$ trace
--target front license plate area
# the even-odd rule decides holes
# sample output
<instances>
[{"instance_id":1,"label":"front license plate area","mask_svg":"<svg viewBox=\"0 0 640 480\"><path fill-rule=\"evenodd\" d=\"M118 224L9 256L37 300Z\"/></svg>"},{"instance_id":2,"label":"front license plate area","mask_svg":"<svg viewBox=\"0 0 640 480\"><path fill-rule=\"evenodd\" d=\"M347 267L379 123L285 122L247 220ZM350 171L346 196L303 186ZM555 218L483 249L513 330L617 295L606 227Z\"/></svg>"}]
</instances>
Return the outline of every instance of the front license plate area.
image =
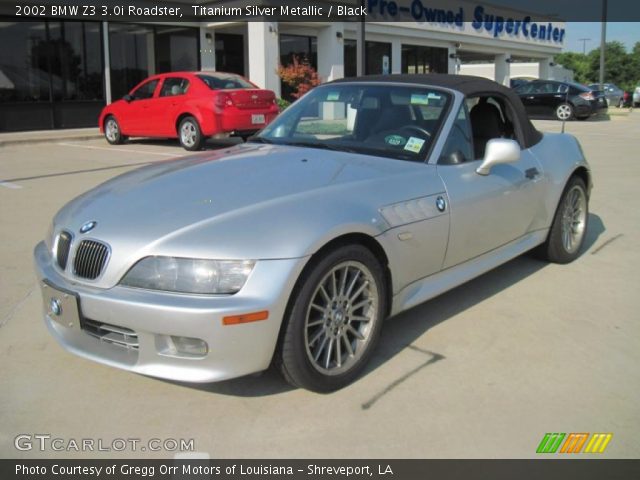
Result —
<instances>
[{"instance_id":1,"label":"front license plate area","mask_svg":"<svg viewBox=\"0 0 640 480\"><path fill-rule=\"evenodd\" d=\"M251 120L252 124L264 124L265 122L265 118L264 114L252 114L251 116Z\"/></svg>"},{"instance_id":2,"label":"front license plate area","mask_svg":"<svg viewBox=\"0 0 640 480\"><path fill-rule=\"evenodd\" d=\"M61 289L43 281L41 287L43 302L43 307L45 312L51 320L67 328L80 329L79 298L75 293Z\"/></svg>"}]
</instances>

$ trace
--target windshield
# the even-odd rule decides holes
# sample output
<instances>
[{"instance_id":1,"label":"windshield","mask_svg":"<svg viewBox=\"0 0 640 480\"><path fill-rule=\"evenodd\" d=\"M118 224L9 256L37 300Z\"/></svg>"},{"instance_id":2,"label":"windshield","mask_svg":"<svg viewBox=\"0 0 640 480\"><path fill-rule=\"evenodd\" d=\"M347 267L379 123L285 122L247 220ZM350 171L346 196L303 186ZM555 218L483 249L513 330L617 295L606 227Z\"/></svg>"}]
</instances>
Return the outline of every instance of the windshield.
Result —
<instances>
[{"instance_id":1,"label":"windshield","mask_svg":"<svg viewBox=\"0 0 640 480\"><path fill-rule=\"evenodd\" d=\"M229 74L209 73L211 74L200 74L196 75L212 90L227 89L252 89L256 87L243 78L237 75Z\"/></svg>"},{"instance_id":2,"label":"windshield","mask_svg":"<svg viewBox=\"0 0 640 480\"><path fill-rule=\"evenodd\" d=\"M436 138L452 97L443 91L427 87L401 86L388 86L376 84L345 84L331 84L314 89L286 110L261 132L253 141L278 144L302 146L376 155L406 160L423 161Z\"/></svg>"}]
</instances>

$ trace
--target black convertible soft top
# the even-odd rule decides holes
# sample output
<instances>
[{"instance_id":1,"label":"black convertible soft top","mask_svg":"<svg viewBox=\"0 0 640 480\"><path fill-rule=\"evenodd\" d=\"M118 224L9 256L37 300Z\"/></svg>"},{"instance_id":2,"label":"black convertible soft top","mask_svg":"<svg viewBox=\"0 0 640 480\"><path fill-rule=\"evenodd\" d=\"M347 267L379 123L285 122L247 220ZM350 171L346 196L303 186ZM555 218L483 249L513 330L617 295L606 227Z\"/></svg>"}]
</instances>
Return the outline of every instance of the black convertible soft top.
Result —
<instances>
[{"instance_id":1,"label":"black convertible soft top","mask_svg":"<svg viewBox=\"0 0 640 480\"><path fill-rule=\"evenodd\" d=\"M436 74L391 74L389 75L372 75L339 79L330 83L367 82L385 82L416 84L447 88L458 91L469 97L494 93L505 97L513 107L513 110L522 129L524 147L528 148L538 143L543 135L534 127L526 113L520 98L512 90L486 78L464 75Z\"/></svg>"}]
</instances>

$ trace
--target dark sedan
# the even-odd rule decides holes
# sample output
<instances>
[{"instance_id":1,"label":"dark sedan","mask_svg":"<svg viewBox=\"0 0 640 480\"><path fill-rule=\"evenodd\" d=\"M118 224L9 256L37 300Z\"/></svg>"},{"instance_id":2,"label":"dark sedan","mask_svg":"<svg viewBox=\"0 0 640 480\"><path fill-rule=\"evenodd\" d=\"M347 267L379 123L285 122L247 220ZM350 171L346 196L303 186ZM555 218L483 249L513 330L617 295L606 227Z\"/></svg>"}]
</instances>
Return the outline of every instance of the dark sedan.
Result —
<instances>
[{"instance_id":1,"label":"dark sedan","mask_svg":"<svg viewBox=\"0 0 640 480\"><path fill-rule=\"evenodd\" d=\"M537 80L519 86L515 90L522 101L529 116L534 117L554 117L562 121L574 118L584 120L595 114L606 112L607 108L607 102L603 95L598 95L592 90L587 87L577 83L545 80Z\"/></svg>"}]
</instances>

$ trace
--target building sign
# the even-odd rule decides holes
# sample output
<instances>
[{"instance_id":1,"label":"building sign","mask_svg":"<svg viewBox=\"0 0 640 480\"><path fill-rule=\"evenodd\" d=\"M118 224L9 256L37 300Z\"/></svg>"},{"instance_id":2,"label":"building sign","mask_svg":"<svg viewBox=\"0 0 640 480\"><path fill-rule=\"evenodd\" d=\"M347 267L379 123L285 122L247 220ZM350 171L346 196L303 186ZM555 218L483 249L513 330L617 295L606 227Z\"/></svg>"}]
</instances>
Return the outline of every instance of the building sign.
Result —
<instances>
[{"instance_id":1,"label":"building sign","mask_svg":"<svg viewBox=\"0 0 640 480\"><path fill-rule=\"evenodd\" d=\"M392 20L405 21L409 19L418 23L429 23L437 26L464 29L465 24L469 24L476 34L498 39L504 38L525 41L536 41L559 45L563 43L566 31L563 22L544 20L538 17L534 18L529 14L481 4L473 4L469 2L454 4L450 1L445 2L429 0L368 0L367 9L369 20Z\"/></svg>"}]
</instances>

